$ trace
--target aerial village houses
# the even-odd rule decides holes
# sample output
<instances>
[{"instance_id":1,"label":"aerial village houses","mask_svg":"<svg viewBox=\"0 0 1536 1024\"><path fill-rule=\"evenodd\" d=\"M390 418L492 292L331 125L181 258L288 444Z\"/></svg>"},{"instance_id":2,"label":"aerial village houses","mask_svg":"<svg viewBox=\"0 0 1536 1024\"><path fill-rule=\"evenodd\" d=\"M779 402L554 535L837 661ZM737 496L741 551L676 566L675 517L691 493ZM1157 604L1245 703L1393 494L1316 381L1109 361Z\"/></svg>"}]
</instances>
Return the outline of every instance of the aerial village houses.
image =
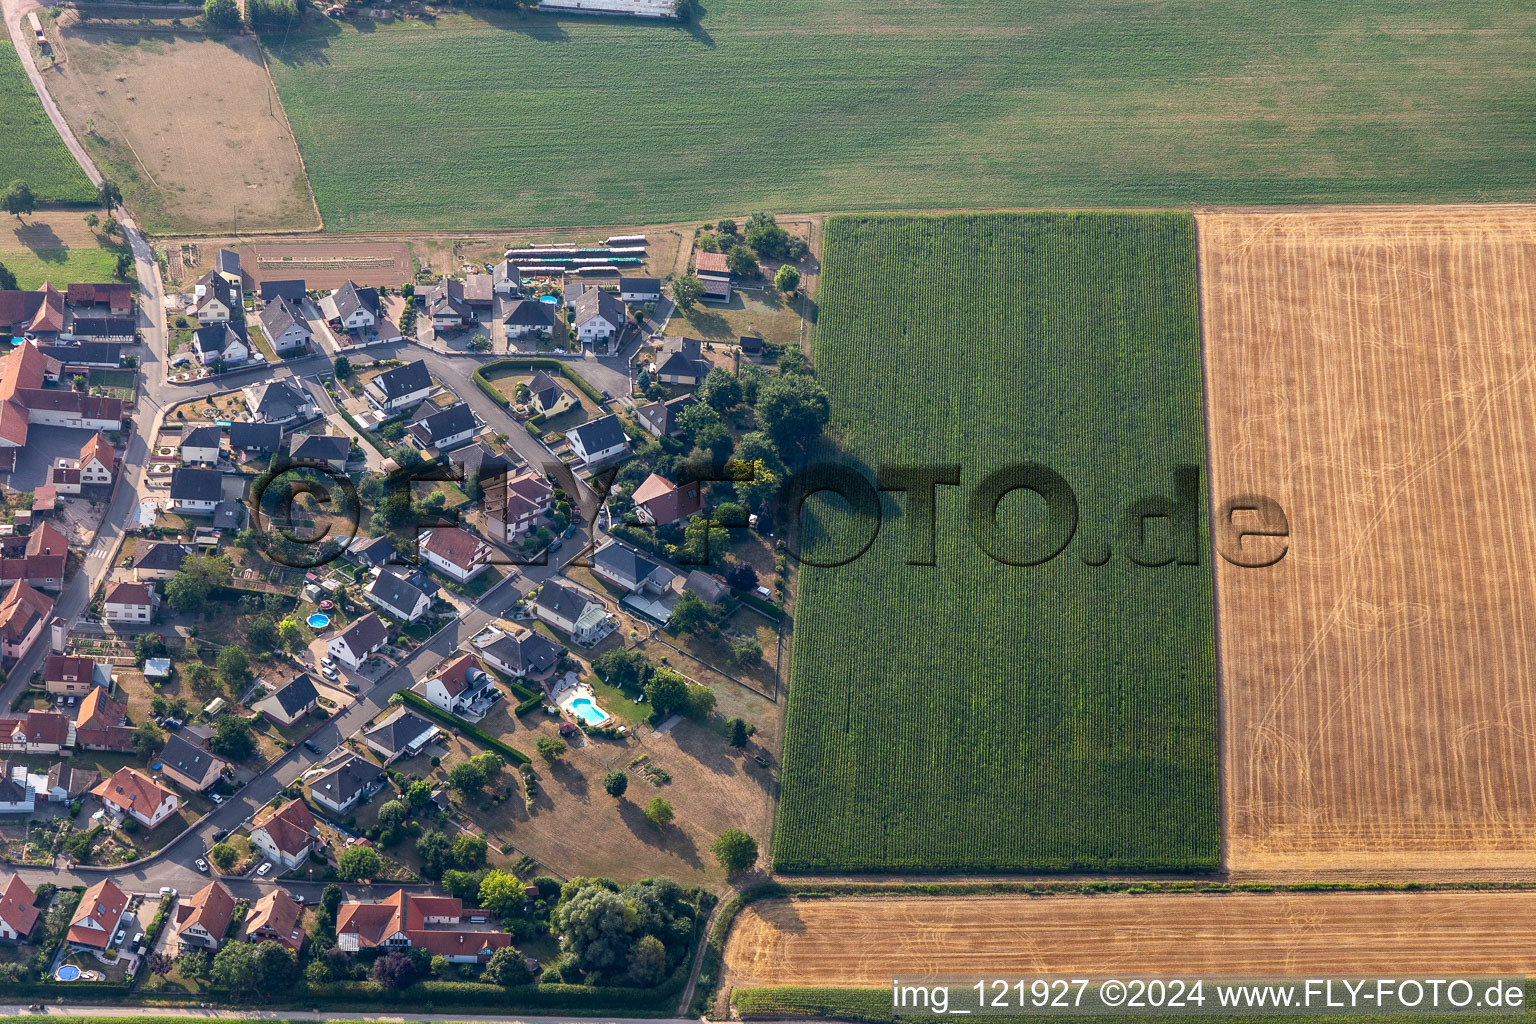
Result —
<instances>
[{"instance_id":1,"label":"aerial village houses","mask_svg":"<svg viewBox=\"0 0 1536 1024\"><path fill-rule=\"evenodd\" d=\"M85 695L95 687L110 691L112 684L111 666L85 657L62 655L49 655L44 661L44 673L45 689L49 694L80 697Z\"/></svg>"},{"instance_id":2,"label":"aerial village houses","mask_svg":"<svg viewBox=\"0 0 1536 1024\"><path fill-rule=\"evenodd\" d=\"M65 293L65 302L68 307L77 311L77 315L120 317L133 316L134 308L131 285L124 282L107 283L68 283Z\"/></svg>"},{"instance_id":3,"label":"aerial village houses","mask_svg":"<svg viewBox=\"0 0 1536 1024\"><path fill-rule=\"evenodd\" d=\"M728 302L732 294L732 279L725 254L719 253L699 252L695 258L695 273L704 287L703 300L709 302Z\"/></svg>"},{"instance_id":4,"label":"aerial village houses","mask_svg":"<svg viewBox=\"0 0 1536 1024\"><path fill-rule=\"evenodd\" d=\"M184 465L209 467L216 466L219 460L222 443L222 433L219 427L212 425L204 425L191 428L183 434L180 443L180 455Z\"/></svg>"},{"instance_id":5,"label":"aerial village houses","mask_svg":"<svg viewBox=\"0 0 1536 1024\"><path fill-rule=\"evenodd\" d=\"M171 508L180 513L211 514L222 500L223 486L223 474L214 469L179 466L173 469L170 488Z\"/></svg>"},{"instance_id":6,"label":"aerial village houses","mask_svg":"<svg viewBox=\"0 0 1536 1024\"><path fill-rule=\"evenodd\" d=\"M680 486L653 472L637 487L632 496L637 516L642 522L657 526L663 525L687 518L701 511L703 506L700 484L695 481Z\"/></svg>"},{"instance_id":7,"label":"aerial village houses","mask_svg":"<svg viewBox=\"0 0 1536 1024\"><path fill-rule=\"evenodd\" d=\"M124 767L117 770L112 777L100 783L92 792L110 812L119 817L131 816L147 828L154 828L176 811L179 805L178 797L135 769Z\"/></svg>"},{"instance_id":8,"label":"aerial village houses","mask_svg":"<svg viewBox=\"0 0 1536 1024\"><path fill-rule=\"evenodd\" d=\"M337 814L345 815L365 797L375 792L383 785L384 773L382 769L353 754L349 754L310 783L310 798L325 809Z\"/></svg>"},{"instance_id":9,"label":"aerial village houses","mask_svg":"<svg viewBox=\"0 0 1536 1024\"><path fill-rule=\"evenodd\" d=\"M595 643L613 629L613 620L601 603L581 591L550 579L542 584L534 600L534 611L538 618L582 643Z\"/></svg>"},{"instance_id":10,"label":"aerial village houses","mask_svg":"<svg viewBox=\"0 0 1536 1024\"><path fill-rule=\"evenodd\" d=\"M66 933L67 941L75 946L99 950L109 949L128 903L128 895L108 877L87 888L82 896Z\"/></svg>"},{"instance_id":11,"label":"aerial village houses","mask_svg":"<svg viewBox=\"0 0 1536 1024\"><path fill-rule=\"evenodd\" d=\"M29 754L59 754L75 745L75 728L70 718L61 712L32 710L14 715L0 716L0 752Z\"/></svg>"},{"instance_id":12,"label":"aerial village houses","mask_svg":"<svg viewBox=\"0 0 1536 1024\"><path fill-rule=\"evenodd\" d=\"M217 881L212 882L194 894L181 900L176 909L176 938L181 952L217 949L227 932L234 913L235 901L228 891Z\"/></svg>"},{"instance_id":13,"label":"aerial village houses","mask_svg":"<svg viewBox=\"0 0 1536 1024\"><path fill-rule=\"evenodd\" d=\"M0 939L9 942L20 942L29 938L41 914L41 909L34 905L35 894L18 875L12 875L0 895Z\"/></svg>"},{"instance_id":14,"label":"aerial village houses","mask_svg":"<svg viewBox=\"0 0 1536 1024\"><path fill-rule=\"evenodd\" d=\"M8 665L24 655L39 637L53 610L53 600L19 578L11 584L0 604L0 655Z\"/></svg>"},{"instance_id":15,"label":"aerial village houses","mask_svg":"<svg viewBox=\"0 0 1536 1024\"><path fill-rule=\"evenodd\" d=\"M381 412L392 412L409 408L425 400L435 387L424 362L414 361L382 372L369 381L364 390L371 403Z\"/></svg>"},{"instance_id":16,"label":"aerial village houses","mask_svg":"<svg viewBox=\"0 0 1536 1024\"><path fill-rule=\"evenodd\" d=\"M477 321L475 309L465 296L465 284L455 279L445 277L425 296L425 306L435 329L454 328Z\"/></svg>"},{"instance_id":17,"label":"aerial village houses","mask_svg":"<svg viewBox=\"0 0 1536 1024\"><path fill-rule=\"evenodd\" d=\"M194 286L192 305L189 310L204 324L224 323L230 321L234 312L242 308L240 289L226 277L213 270L200 277Z\"/></svg>"},{"instance_id":18,"label":"aerial village houses","mask_svg":"<svg viewBox=\"0 0 1536 1024\"><path fill-rule=\"evenodd\" d=\"M323 466L336 473L343 473L351 456L352 438L322 434L309 434L290 439L291 449L290 454L295 462Z\"/></svg>"},{"instance_id":19,"label":"aerial village houses","mask_svg":"<svg viewBox=\"0 0 1536 1024\"><path fill-rule=\"evenodd\" d=\"M240 257L237 251L226 248L220 248L215 252L213 272L217 274L238 291L244 289L244 279Z\"/></svg>"},{"instance_id":20,"label":"aerial village houses","mask_svg":"<svg viewBox=\"0 0 1536 1024\"><path fill-rule=\"evenodd\" d=\"M63 457L56 459L51 472L51 481L60 494L80 495L85 487L111 486L116 461L114 450L99 431L89 439L82 448L77 458L72 459Z\"/></svg>"},{"instance_id":21,"label":"aerial village houses","mask_svg":"<svg viewBox=\"0 0 1536 1024\"><path fill-rule=\"evenodd\" d=\"M657 437L668 436L677 436L683 430L678 416L688 407L698 402L697 397L690 393L668 400L649 403L636 409L636 414L641 424L648 432Z\"/></svg>"},{"instance_id":22,"label":"aerial village houses","mask_svg":"<svg viewBox=\"0 0 1536 1024\"><path fill-rule=\"evenodd\" d=\"M280 425L268 423L234 422L229 431L229 448L235 460L242 463L269 460L281 447L282 429Z\"/></svg>"},{"instance_id":23,"label":"aerial village houses","mask_svg":"<svg viewBox=\"0 0 1536 1024\"><path fill-rule=\"evenodd\" d=\"M478 663L473 655L466 654L443 666L422 684L423 694L431 703L443 710L453 714L462 714L494 688L493 678Z\"/></svg>"},{"instance_id":24,"label":"aerial village houses","mask_svg":"<svg viewBox=\"0 0 1536 1024\"><path fill-rule=\"evenodd\" d=\"M126 725L127 705L108 697L105 688L93 688L81 702L75 718L75 738L78 746L85 750L131 753L133 749L133 730Z\"/></svg>"},{"instance_id":25,"label":"aerial village houses","mask_svg":"<svg viewBox=\"0 0 1536 1024\"><path fill-rule=\"evenodd\" d=\"M245 940L253 945L266 941L276 941L296 954L302 949L305 939L305 933L302 926L303 906L280 888L267 893L252 904L245 922Z\"/></svg>"},{"instance_id":26,"label":"aerial village houses","mask_svg":"<svg viewBox=\"0 0 1536 1024\"><path fill-rule=\"evenodd\" d=\"M310 342L312 334L305 317L296 305L281 296L267 302L259 317L262 329L273 349L279 356L304 350Z\"/></svg>"},{"instance_id":27,"label":"aerial village houses","mask_svg":"<svg viewBox=\"0 0 1536 1024\"><path fill-rule=\"evenodd\" d=\"M711 365L703 355L702 342L698 339L684 337L676 342L670 342L663 348L656 371L662 383L686 386L696 386L702 382L711 369Z\"/></svg>"},{"instance_id":28,"label":"aerial village houses","mask_svg":"<svg viewBox=\"0 0 1536 1024\"><path fill-rule=\"evenodd\" d=\"M242 392L254 422L261 424L273 424L284 426L314 418L318 413L317 407L306 391L288 379L261 382L243 387Z\"/></svg>"},{"instance_id":29,"label":"aerial village houses","mask_svg":"<svg viewBox=\"0 0 1536 1024\"><path fill-rule=\"evenodd\" d=\"M217 782L228 764L211 752L188 741L180 735L171 734L159 756L162 773L172 781L194 792L204 792Z\"/></svg>"},{"instance_id":30,"label":"aerial village houses","mask_svg":"<svg viewBox=\"0 0 1536 1024\"><path fill-rule=\"evenodd\" d=\"M150 584L123 581L111 586L107 593L103 607L103 617L108 622L128 624L148 624L153 622L160 602L159 596Z\"/></svg>"},{"instance_id":31,"label":"aerial village houses","mask_svg":"<svg viewBox=\"0 0 1536 1024\"><path fill-rule=\"evenodd\" d=\"M0 326L8 329L13 337L23 337L33 342L50 343L55 342L65 326L65 296L46 281L35 291L0 290Z\"/></svg>"},{"instance_id":32,"label":"aerial village houses","mask_svg":"<svg viewBox=\"0 0 1536 1024\"><path fill-rule=\"evenodd\" d=\"M301 673L261 700L252 705L252 709L281 727L291 726L305 715L318 706L319 694L309 674Z\"/></svg>"},{"instance_id":33,"label":"aerial village houses","mask_svg":"<svg viewBox=\"0 0 1536 1024\"><path fill-rule=\"evenodd\" d=\"M623 330L626 315L623 303L608 291L598 288L587 288L577 297L573 306L573 324L578 339L585 344L591 344L599 340L612 339Z\"/></svg>"},{"instance_id":34,"label":"aerial village houses","mask_svg":"<svg viewBox=\"0 0 1536 1024\"><path fill-rule=\"evenodd\" d=\"M140 542L130 562L131 573L135 582L151 582L170 579L180 570L190 551L187 546L173 542Z\"/></svg>"},{"instance_id":35,"label":"aerial village houses","mask_svg":"<svg viewBox=\"0 0 1536 1024\"><path fill-rule=\"evenodd\" d=\"M285 300L296 308L300 307L307 296L307 287L304 279L285 279L283 280L264 280L258 284L258 295L263 303L270 303L279 298Z\"/></svg>"},{"instance_id":36,"label":"aerial village houses","mask_svg":"<svg viewBox=\"0 0 1536 1024\"><path fill-rule=\"evenodd\" d=\"M534 471L528 471L507 480L505 487L505 508L497 511L488 500L486 521L488 532L497 540L504 543L527 532L552 510L554 501L552 488L542 475ZM494 486L493 481L482 480L482 485L486 487Z\"/></svg>"},{"instance_id":37,"label":"aerial village houses","mask_svg":"<svg viewBox=\"0 0 1536 1024\"><path fill-rule=\"evenodd\" d=\"M222 363L227 366L242 364L250 360L252 350L244 322L218 322L204 325L193 331L192 348L198 360L204 367Z\"/></svg>"},{"instance_id":38,"label":"aerial village houses","mask_svg":"<svg viewBox=\"0 0 1536 1024\"><path fill-rule=\"evenodd\" d=\"M610 415L585 423L569 431L566 436L571 449L584 467L594 467L624 455L628 452L628 439L617 416Z\"/></svg>"},{"instance_id":39,"label":"aerial village houses","mask_svg":"<svg viewBox=\"0 0 1536 1024\"><path fill-rule=\"evenodd\" d=\"M274 809L270 808L257 814L252 820L250 842L261 854L285 869L292 870L306 861L313 851L318 833L316 819L301 799L293 799Z\"/></svg>"},{"instance_id":40,"label":"aerial village houses","mask_svg":"<svg viewBox=\"0 0 1536 1024\"><path fill-rule=\"evenodd\" d=\"M576 404L576 397L557 380L543 370L538 370L529 383L530 403L539 414L549 417L562 413Z\"/></svg>"},{"instance_id":41,"label":"aerial village houses","mask_svg":"<svg viewBox=\"0 0 1536 1024\"><path fill-rule=\"evenodd\" d=\"M366 660L383 647L388 638L388 632L376 613L371 612L354 621L328 643L327 650L329 655L354 669L360 668Z\"/></svg>"},{"instance_id":42,"label":"aerial village houses","mask_svg":"<svg viewBox=\"0 0 1536 1024\"><path fill-rule=\"evenodd\" d=\"M29 777L23 768L11 769L9 762L0 762L0 815L25 814L31 815L36 809L36 791L29 783Z\"/></svg>"},{"instance_id":43,"label":"aerial village houses","mask_svg":"<svg viewBox=\"0 0 1536 1024\"><path fill-rule=\"evenodd\" d=\"M386 566L375 570L371 582L364 592L365 599L395 619L405 622L417 622L430 608L430 600L421 590Z\"/></svg>"},{"instance_id":44,"label":"aerial village houses","mask_svg":"<svg viewBox=\"0 0 1536 1024\"><path fill-rule=\"evenodd\" d=\"M462 902L457 898L413 895L398 891L379 903L344 902L338 911L336 929L337 947L353 953L372 948L418 948L452 962L486 962L495 950L508 947L512 941L508 932L464 930L451 927L459 924L463 916Z\"/></svg>"},{"instance_id":45,"label":"aerial village houses","mask_svg":"<svg viewBox=\"0 0 1536 1024\"><path fill-rule=\"evenodd\" d=\"M62 365L42 354L34 344L29 342L14 348L0 369L0 446L26 446L29 425L58 426L112 432L122 430L124 411L122 400L97 396L67 388L43 388L48 376L57 377Z\"/></svg>"},{"instance_id":46,"label":"aerial village houses","mask_svg":"<svg viewBox=\"0 0 1536 1024\"><path fill-rule=\"evenodd\" d=\"M99 782L99 774L92 770L72 768L62 761L51 766L46 774L41 777L44 785L37 791L52 803L68 803L90 792Z\"/></svg>"},{"instance_id":47,"label":"aerial village houses","mask_svg":"<svg viewBox=\"0 0 1536 1024\"><path fill-rule=\"evenodd\" d=\"M381 756L385 766L400 758L416 756L440 733L436 726L401 707L395 714L364 733L364 743Z\"/></svg>"},{"instance_id":48,"label":"aerial village houses","mask_svg":"<svg viewBox=\"0 0 1536 1024\"><path fill-rule=\"evenodd\" d=\"M677 574L628 546L611 540L595 551L592 557L592 573L631 593L663 594L669 590Z\"/></svg>"},{"instance_id":49,"label":"aerial village houses","mask_svg":"<svg viewBox=\"0 0 1536 1024\"><path fill-rule=\"evenodd\" d=\"M620 277L619 292L621 300L627 304L641 304L658 302L661 297L661 280L657 278L641 277Z\"/></svg>"},{"instance_id":50,"label":"aerial village houses","mask_svg":"<svg viewBox=\"0 0 1536 1024\"><path fill-rule=\"evenodd\" d=\"M377 288L359 286L348 280L342 286L320 301L320 310L327 321L352 333L375 327L382 314Z\"/></svg>"},{"instance_id":51,"label":"aerial village houses","mask_svg":"<svg viewBox=\"0 0 1536 1024\"><path fill-rule=\"evenodd\" d=\"M448 451L470 440L478 428L473 413L467 404L459 403L418 420L410 428L411 436L420 448Z\"/></svg>"},{"instance_id":52,"label":"aerial village houses","mask_svg":"<svg viewBox=\"0 0 1536 1024\"><path fill-rule=\"evenodd\" d=\"M462 529L447 527L439 527L425 532L420 543L421 556L432 566L439 569L458 582L465 583L477 576L488 565L493 550L490 545Z\"/></svg>"},{"instance_id":53,"label":"aerial village houses","mask_svg":"<svg viewBox=\"0 0 1536 1024\"><path fill-rule=\"evenodd\" d=\"M559 661L561 650L554 642L539 632L525 628L517 628L509 633L495 627L489 627L472 641L484 661L497 670L511 676L543 681L551 676Z\"/></svg>"},{"instance_id":54,"label":"aerial village houses","mask_svg":"<svg viewBox=\"0 0 1536 1024\"><path fill-rule=\"evenodd\" d=\"M507 305L502 316L506 336L510 339L521 339L531 337L550 338L559 326L558 315L555 304L531 299L519 299Z\"/></svg>"}]
</instances>

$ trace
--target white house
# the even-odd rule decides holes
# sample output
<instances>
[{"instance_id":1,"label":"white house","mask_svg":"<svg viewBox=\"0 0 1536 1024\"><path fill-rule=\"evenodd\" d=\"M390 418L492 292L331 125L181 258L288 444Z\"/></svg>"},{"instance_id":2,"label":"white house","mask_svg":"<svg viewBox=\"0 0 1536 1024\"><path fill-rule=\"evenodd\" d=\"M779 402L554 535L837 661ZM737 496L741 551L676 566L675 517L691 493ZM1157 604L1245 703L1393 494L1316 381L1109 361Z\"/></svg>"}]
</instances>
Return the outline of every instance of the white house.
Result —
<instances>
[{"instance_id":1,"label":"white house","mask_svg":"<svg viewBox=\"0 0 1536 1024\"><path fill-rule=\"evenodd\" d=\"M297 306L283 297L279 296L266 304L260 315L261 327L273 349L280 355L302 349L310 342L312 334L307 321Z\"/></svg>"},{"instance_id":2,"label":"white house","mask_svg":"<svg viewBox=\"0 0 1536 1024\"><path fill-rule=\"evenodd\" d=\"M619 291L621 300L626 303L641 304L660 301L661 296L661 280L656 278L621 277Z\"/></svg>"},{"instance_id":3,"label":"white house","mask_svg":"<svg viewBox=\"0 0 1536 1024\"><path fill-rule=\"evenodd\" d=\"M430 702L443 710L453 714L461 714L493 688L493 678L479 664L473 655L466 654L445 665L423 684L423 693Z\"/></svg>"},{"instance_id":4,"label":"white house","mask_svg":"<svg viewBox=\"0 0 1536 1024\"><path fill-rule=\"evenodd\" d=\"M488 543L458 528L440 527L425 532L420 543L421 556L430 564L460 583L465 583L480 573L488 563L493 549Z\"/></svg>"},{"instance_id":5,"label":"white house","mask_svg":"<svg viewBox=\"0 0 1536 1024\"><path fill-rule=\"evenodd\" d=\"M435 386L424 362L416 361L384 371L373 378L365 387L365 394L373 405L383 412L407 409L426 399Z\"/></svg>"},{"instance_id":6,"label":"white house","mask_svg":"<svg viewBox=\"0 0 1536 1024\"><path fill-rule=\"evenodd\" d=\"M587 345L599 340L614 338L622 329L625 322L625 308L622 302L608 291L598 288L586 288L576 299L573 306L573 323L578 339Z\"/></svg>"},{"instance_id":7,"label":"white house","mask_svg":"<svg viewBox=\"0 0 1536 1024\"><path fill-rule=\"evenodd\" d=\"M492 536L504 543L530 530L542 516L548 515L553 506L553 490L541 473L530 470L506 480L504 509L496 509L493 502L487 501L487 527ZM482 481L484 487L488 482Z\"/></svg>"},{"instance_id":8,"label":"white house","mask_svg":"<svg viewBox=\"0 0 1536 1024\"><path fill-rule=\"evenodd\" d=\"M227 365L234 365L246 362L250 359L251 348L243 323L219 322L201 326L193 333L192 348L200 363L206 367L221 362Z\"/></svg>"},{"instance_id":9,"label":"white house","mask_svg":"<svg viewBox=\"0 0 1536 1024\"><path fill-rule=\"evenodd\" d=\"M115 934L128 902L128 895L109 878L104 878L83 892L66 934L68 942L75 946L100 950L105 950L114 945Z\"/></svg>"},{"instance_id":10,"label":"white house","mask_svg":"<svg viewBox=\"0 0 1536 1024\"><path fill-rule=\"evenodd\" d=\"M534 611L538 618L582 643L595 643L614 628L614 621L601 603L583 592L551 580L543 583L534 601Z\"/></svg>"},{"instance_id":11,"label":"white house","mask_svg":"<svg viewBox=\"0 0 1536 1024\"><path fill-rule=\"evenodd\" d=\"M106 621L129 624L147 624L153 622L160 600L158 595L149 584L129 582L116 583L107 593L103 608L103 616Z\"/></svg>"},{"instance_id":12,"label":"white house","mask_svg":"<svg viewBox=\"0 0 1536 1024\"><path fill-rule=\"evenodd\" d=\"M196 514L211 514L222 500L223 486L223 476L217 469L189 467L182 466L172 470L170 497L173 511Z\"/></svg>"},{"instance_id":13,"label":"white house","mask_svg":"<svg viewBox=\"0 0 1536 1024\"><path fill-rule=\"evenodd\" d=\"M235 901L229 892L217 881L213 881L196 893L182 899L176 908L177 938L180 951L215 950L226 935L235 910Z\"/></svg>"},{"instance_id":14,"label":"white house","mask_svg":"<svg viewBox=\"0 0 1536 1024\"><path fill-rule=\"evenodd\" d=\"M441 731L436 726L410 711L401 708L387 720L364 732L364 742L381 756L386 765L402 757L412 757L419 753Z\"/></svg>"},{"instance_id":15,"label":"white house","mask_svg":"<svg viewBox=\"0 0 1536 1024\"><path fill-rule=\"evenodd\" d=\"M383 784L384 774L382 769L353 754L349 754L310 782L310 795L312 800L323 808L337 814L345 815L364 797L376 791Z\"/></svg>"},{"instance_id":16,"label":"white house","mask_svg":"<svg viewBox=\"0 0 1536 1024\"><path fill-rule=\"evenodd\" d=\"M327 321L349 331L357 331L375 327L381 314L377 288L363 288L348 280L330 295L321 300L320 308Z\"/></svg>"},{"instance_id":17,"label":"white house","mask_svg":"<svg viewBox=\"0 0 1536 1024\"><path fill-rule=\"evenodd\" d=\"M133 768L124 767L117 770L112 777L100 783L92 792L110 812L120 817L131 816L147 828L154 828L177 810L180 798Z\"/></svg>"},{"instance_id":18,"label":"white house","mask_svg":"<svg viewBox=\"0 0 1536 1024\"><path fill-rule=\"evenodd\" d=\"M355 669L360 668L365 661L384 646L388 635L385 626L375 613L370 612L352 623L343 631L329 642L327 649L329 655Z\"/></svg>"},{"instance_id":19,"label":"white house","mask_svg":"<svg viewBox=\"0 0 1536 1024\"><path fill-rule=\"evenodd\" d=\"M313 850L317 829L315 818L301 799L293 799L277 808L261 812L253 818L250 839L252 846L269 859L289 870L297 867L307 859Z\"/></svg>"},{"instance_id":20,"label":"white house","mask_svg":"<svg viewBox=\"0 0 1536 1024\"><path fill-rule=\"evenodd\" d=\"M112 483L116 460L114 450L103 434L98 431L86 443L81 449L76 467L79 471L82 485L106 486Z\"/></svg>"},{"instance_id":21,"label":"white house","mask_svg":"<svg viewBox=\"0 0 1536 1024\"><path fill-rule=\"evenodd\" d=\"M42 911L34 905L35 894L18 875L12 875L0 896L0 939L12 942L22 941L30 936Z\"/></svg>"},{"instance_id":22,"label":"white house","mask_svg":"<svg viewBox=\"0 0 1536 1024\"><path fill-rule=\"evenodd\" d=\"M421 618L430 608L430 599L419 589L388 567L379 567L373 570L373 578L364 592L365 599L395 619L406 622L413 622Z\"/></svg>"},{"instance_id":23,"label":"white house","mask_svg":"<svg viewBox=\"0 0 1536 1024\"><path fill-rule=\"evenodd\" d=\"M240 289L226 278L211 270L202 276L194 285L192 311L202 323L208 324L228 322L235 311L241 308Z\"/></svg>"},{"instance_id":24,"label":"white house","mask_svg":"<svg viewBox=\"0 0 1536 1024\"><path fill-rule=\"evenodd\" d=\"M222 443L222 432L219 427L212 425L202 425L190 429L182 435L179 449L183 465L209 467L216 466L219 460Z\"/></svg>"},{"instance_id":25,"label":"white house","mask_svg":"<svg viewBox=\"0 0 1536 1024\"><path fill-rule=\"evenodd\" d=\"M422 449L435 448L441 451L448 451L463 444L472 438L478 428L473 412L467 404L462 402L417 420L410 428L411 436Z\"/></svg>"},{"instance_id":26,"label":"white house","mask_svg":"<svg viewBox=\"0 0 1536 1024\"><path fill-rule=\"evenodd\" d=\"M628 450L628 439L617 416L611 415L590 421L568 431L566 437L570 447L584 466L594 466L624 455Z\"/></svg>"}]
</instances>

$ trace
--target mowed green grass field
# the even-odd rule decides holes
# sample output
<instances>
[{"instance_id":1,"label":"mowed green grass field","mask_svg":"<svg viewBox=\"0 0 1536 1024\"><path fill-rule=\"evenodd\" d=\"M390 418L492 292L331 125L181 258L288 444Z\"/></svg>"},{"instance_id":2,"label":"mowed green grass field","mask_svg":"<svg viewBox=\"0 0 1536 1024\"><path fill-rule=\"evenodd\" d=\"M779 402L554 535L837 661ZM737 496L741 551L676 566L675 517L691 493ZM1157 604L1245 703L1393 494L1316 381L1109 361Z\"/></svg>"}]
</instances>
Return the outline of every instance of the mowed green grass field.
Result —
<instances>
[{"instance_id":1,"label":"mowed green grass field","mask_svg":"<svg viewBox=\"0 0 1536 1024\"><path fill-rule=\"evenodd\" d=\"M1250 0L1117 0L1088 6L1036 0L703 0L704 16L692 25L483 11L360 29L326 22L311 35L268 38L274 75L328 228L337 230L655 223L750 212L1392 201L1529 200L1536 189L1536 7L1498 0L1449 5L1428 0L1362 0L1298 6Z\"/></svg>"},{"instance_id":2,"label":"mowed green grass field","mask_svg":"<svg viewBox=\"0 0 1536 1024\"><path fill-rule=\"evenodd\" d=\"M1133 566L1120 546L1123 509L1143 496L1173 495L1175 466L1204 464L1194 222L1182 213L1038 213L940 217L837 217L827 222L814 353L818 376L832 397L834 434L855 466L959 464L962 486L938 488L934 566L905 564L908 522L900 494L886 498L884 523L868 552L845 566L801 569L774 863L783 872L1215 868L1218 835L1211 565L1202 553L1199 565ZM1040 463L1067 479L1079 503L1077 536L1057 558L1039 566L1004 565L984 553L968 527L967 506L979 480L1001 467ZM819 562L857 550L858 523L841 500L824 496L809 501L808 541ZM998 520L1012 544L1029 540L1045 525L1042 500L1018 491L997 505ZM1167 536L1154 525L1143 561L1157 561ZM1203 500L1195 514L1197 531L1207 533Z\"/></svg>"},{"instance_id":3,"label":"mowed green grass field","mask_svg":"<svg viewBox=\"0 0 1536 1024\"><path fill-rule=\"evenodd\" d=\"M95 192L84 172L67 149L46 114L12 44L0 38L0 189L17 179L25 180L43 202L86 202L92 200Z\"/></svg>"}]
</instances>

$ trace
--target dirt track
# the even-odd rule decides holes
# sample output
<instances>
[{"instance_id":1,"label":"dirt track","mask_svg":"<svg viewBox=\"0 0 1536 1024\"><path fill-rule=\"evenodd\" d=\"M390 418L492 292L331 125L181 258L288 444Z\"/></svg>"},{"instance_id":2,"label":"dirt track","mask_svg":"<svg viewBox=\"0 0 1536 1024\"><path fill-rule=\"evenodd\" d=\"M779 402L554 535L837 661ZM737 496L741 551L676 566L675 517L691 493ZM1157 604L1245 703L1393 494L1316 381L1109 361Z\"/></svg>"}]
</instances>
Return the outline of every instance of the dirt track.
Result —
<instances>
[{"instance_id":1,"label":"dirt track","mask_svg":"<svg viewBox=\"0 0 1536 1024\"><path fill-rule=\"evenodd\" d=\"M1536 695L1533 679L1531 567L1536 561L1536 400L1536 208L1433 208L1200 215L1212 495L1260 492L1279 500L1290 521L1290 552L1272 569L1244 569L1216 560L1222 689L1227 865L1234 872L1530 869L1536 849Z\"/></svg>"},{"instance_id":2,"label":"dirt track","mask_svg":"<svg viewBox=\"0 0 1536 1024\"><path fill-rule=\"evenodd\" d=\"M762 901L741 912L725 949L726 985L889 986L892 973L1061 972L1161 972L1214 975L1323 972L1536 972L1536 935L1528 926L1536 907L1536 892L1423 892L1415 893L1294 893L1282 894L848 898Z\"/></svg>"}]
</instances>

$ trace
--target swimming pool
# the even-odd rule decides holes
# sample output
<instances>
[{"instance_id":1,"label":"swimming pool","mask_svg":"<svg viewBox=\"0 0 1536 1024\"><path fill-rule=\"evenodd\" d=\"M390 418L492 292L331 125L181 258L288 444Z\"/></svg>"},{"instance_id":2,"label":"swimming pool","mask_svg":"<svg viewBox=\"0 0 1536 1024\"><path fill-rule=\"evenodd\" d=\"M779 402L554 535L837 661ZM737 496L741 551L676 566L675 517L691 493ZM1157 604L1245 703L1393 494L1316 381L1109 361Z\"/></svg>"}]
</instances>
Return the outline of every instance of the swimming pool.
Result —
<instances>
[{"instance_id":1,"label":"swimming pool","mask_svg":"<svg viewBox=\"0 0 1536 1024\"><path fill-rule=\"evenodd\" d=\"M79 968L72 964L64 964L56 972L57 979L63 981L74 981L80 978L81 972Z\"/></svg>"},{"instance_id":2,"label":"swimming pool","mask_svg":"<svg viewBox=\"0 0 1536 1024\"><path fill-rule=\"evenodd\" d=\"M322 613L317 612L310 615L306 620L308 625L312 628L317 630L326 628L330 622L330 616Z\"/></svg>"},{"instance_id":3,"label":"swimming pool","mask_svg":"<svg viewBox=\"0 0 1536 1024\"><path fill-rule=\"evenodd\" d=\"M559 304L560 300L555 296L547 295L541 297L539 301L551 304Z\"/></svg>"},{"instance_id":4,"label":"swimming pool","mask_svg":"<svg viewBox=\"0 0 1536 1024\"><path fill-rule=\"evenodd\" d=\"M609 716L598 707L591 698L577 697L571 700L570 708L580 719L590 725L601 725L608 720Z\"/></svg>"}]
</instances>

